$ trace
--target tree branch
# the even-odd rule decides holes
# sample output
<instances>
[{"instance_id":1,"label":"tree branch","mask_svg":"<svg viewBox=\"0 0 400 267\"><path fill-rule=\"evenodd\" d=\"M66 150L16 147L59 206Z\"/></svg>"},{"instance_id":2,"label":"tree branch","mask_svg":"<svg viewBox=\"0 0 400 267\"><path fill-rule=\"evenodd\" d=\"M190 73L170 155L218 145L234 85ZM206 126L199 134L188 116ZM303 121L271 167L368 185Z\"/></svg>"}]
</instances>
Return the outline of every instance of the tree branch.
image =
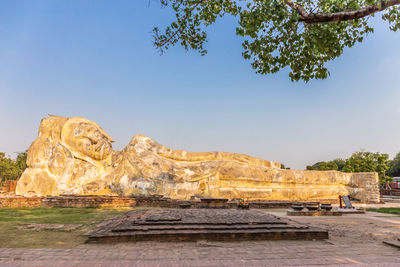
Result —
<instances>
[{"instance_id":1,"label":"tree branch","mask_svg":"<svg viewBox=\"0 0 400 267\"><path fill-rule=\"evenodd\" d=\"M172 41L175 36L183 30L184 26L186 27L188 25L185 25L181 24L177 30L172 34L170 35L168 39L163 42L161 42L155 43L156 46L160 48L161 48ZM198 3L191 7L190 12L190 13L186 14L186 15L183 19L183 21L187 20L191 15L192 10L193 12L197 7L197 6L205 2L207 2L207 0L200 0ZM179 6L180 6L182 2L181 2Z\"/></svg>"},{"instance_id":2,"label":"tree branch","mask_svg":"<svg viewBox=\"0 0 400 267\"><path fill-rule=\"evenodd\" d=\"M287 0L285 1L287 5L289 5L292 9L296 9L300 15L301 18L304 18L309 16L307 12L304 8L304 7L301 6L296 3L295 3L291 0Z\"/></svg>"},{"instance_id":3,"label":"tree branch","mask_svg":"<svg viewBox=\"0 0 400 267\"><path fill-rule=\"evenodd\" d=\"M400 4L400 0L383 0L375 3L375 4L368 6L355 10L349 11L345 11L333 13L326 13L308 14L306 10L301 6L295 3L290 0L286 0L285 3L293 9L296 9L300 16L299 20L308 24L319 23L335 22L352 20L362 18L384 10L392 6L398 5Z\"/></svg>"}]
</instances>

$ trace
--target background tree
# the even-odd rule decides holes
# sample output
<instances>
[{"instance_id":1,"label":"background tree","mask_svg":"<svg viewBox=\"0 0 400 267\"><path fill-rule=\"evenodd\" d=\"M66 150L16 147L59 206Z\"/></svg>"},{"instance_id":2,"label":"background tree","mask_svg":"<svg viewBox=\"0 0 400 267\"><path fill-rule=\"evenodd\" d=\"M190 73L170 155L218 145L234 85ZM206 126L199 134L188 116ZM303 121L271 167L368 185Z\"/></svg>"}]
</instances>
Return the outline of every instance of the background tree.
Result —
<instances>
[{"instance_id":1,"label":"background tree","mask_svg":"<svg viewBox=\"0 0 400 267\"><path fill-rule=\"evenodd\" d=\"M400 153L398 153L394 158L394 159L389 162L389 170L387 172L388 175L391 176L400 176Z\"/></svg>"},{"instance_id":2,"label":"background tree","mask_svg":"<svg viewBox=\"0 0 400 267\"><path fill-rule=\"evenodd\" d=\"M244 38L242 45L244 49L242 54L244 58L252 61L252 66L257 72L262 74L275 73L286 67L291 69L289 75L292 81L326 78L329 74L325 64L341 55L346 47L352 47L358 42L362 42L365 36L373 31L369 18L380 12L381 18L389 23L390 30L395 31L400 30L400 0L299 0L295 2L291 0L159 0L163 6L170 6L176 14L176 20L167 27L162 34L157 26L153 29L155 46L162 52L179 42L185 49L197 50L203 55L207 52L204 45L207 39L205 28L215 22L217 18L227 15L232 15L238 17L238 26L235 32Z\"/></svg>"},{"instance_id":3,"label":"background tree","mask_svg":"<svg viewBox=\"0 0 400 267\"><path fill-rule=\"evenodd\" d=\"M389 155L384 153L375 153L364 151L360 151L352 154L350 158L346 159L337 159L330 161L326 162L322 161L306 167L307 170L318 170L322 171L331 170L336 170L346 172L376 172L379 174L380 182L383 183L386 181L392 181L390 176L400 174L400 153L396 155L395 160L389 160Z\"/></svg>"},{"instance_id":4,"label":"background tree","mask_svg":"<svg viewBox=\"0 0 400 267\"><path fill-rule=\"evenodd\" d=\"M0 152L0 184L2 184L7 180L14 180L18 179L26 168L27 166L26 164L27 152L17 153L17 156L15 160L11 158L6 156L4 152Z\"/></svg>"},{"instance_id":5,"label":"background tree","mask_svg":"<svg viewBox=\"0 0 400 267\"><path fill-rule=\"evenodd\" d=\"M290 170L290 167L285 166L282 162L281 165L281 169L286 169Z\"/></svg>"},{"instance_id":6,"label":"background tree","mask_svg":"<svg viewBox=\"0 0 400 267\"><path fill-rule=\"evenodd\" d=\"M15 161L18 168L21 174L19 176L21 175L23 171L27 168L27 151L23 152L21 152L17 153L17 156Z\"/></svg>"},{"instance_id":7,"label":"background tree","mask_svg":"<svg viewBox=\"0 0 400 267\"><path fill-rule=\"evenodd\" d=\"M342 170L346 163L346 160L342 159L334 159L334 160L326 162L323 161L315 163L314 165L310 165L306 166L306 169L309 170L319 170L323 171L328 170L335 170L342 171Z\"/></svg>"},{"instance_id":8,"label":"background tree","mask_svg":"<svg viewBox=\"0 0 400 267\"><path fill-rule=\"evenodd\" d=\"M347 172L378 172L381 183L384 183L387 178L385 173L389 168L389 155L382 153L375 153L364 151L360 151L352 154L350 158L346 160L346 165L344 166L342 171Z\"/></svg>"}]
</instances>

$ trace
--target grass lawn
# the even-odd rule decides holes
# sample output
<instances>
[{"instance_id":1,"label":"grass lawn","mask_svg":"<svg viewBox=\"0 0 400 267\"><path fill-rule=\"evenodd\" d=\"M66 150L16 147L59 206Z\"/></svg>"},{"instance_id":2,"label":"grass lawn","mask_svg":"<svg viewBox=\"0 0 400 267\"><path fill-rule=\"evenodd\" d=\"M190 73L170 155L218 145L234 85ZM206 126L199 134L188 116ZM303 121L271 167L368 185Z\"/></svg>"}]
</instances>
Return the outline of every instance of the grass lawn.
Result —
<instances>
[{"instance_id":1,"label":"grass lawn","mask_svg":"<svg viewBox=\"0 0 400 267\"><path fill-rule=\"evenodd\" d=\"M127 212L127 209L106 209L84 208L25 208L23 209L0 209L0 247L5 248L15 247L24 248L60 248L73 247L84 243L87 238L83 235L89 230L94 228L97 224L104 220ZM19 226L28 225L32 223L43 224L82 224L82 226L74 230L69 231L63 230L34 230L18 229Z\"/></svg>"},{"instance_id":2,"label":"grass lawn","mask_svg":"<svg viewBox=\"0 0 400 267\"><path fill-rule=\"evenodd\" d=\"M398 215L400 215L400 208L381 208L375 209L369 208L371 209L367 209L367 211L370 211L384 213Z\"/></svg>"}]
</instances>

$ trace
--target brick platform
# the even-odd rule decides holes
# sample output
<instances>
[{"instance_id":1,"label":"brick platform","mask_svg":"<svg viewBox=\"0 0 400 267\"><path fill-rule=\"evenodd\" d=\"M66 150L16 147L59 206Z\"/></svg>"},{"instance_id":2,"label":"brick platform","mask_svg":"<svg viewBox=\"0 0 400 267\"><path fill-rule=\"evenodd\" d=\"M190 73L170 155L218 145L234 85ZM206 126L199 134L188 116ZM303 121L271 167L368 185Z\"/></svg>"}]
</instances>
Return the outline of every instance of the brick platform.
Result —
<instances>
[{"instance_id":1,"label":"brick platform","mask_svg":"<svg viewBox=\"0 0 400 267\"><path fill-rule=\"evenodd\" d=\"M310 211L303 211L287 210L287 215L290 216L342 216L342 213L337 211L328 211L324 210Z\"/></svg>"},{"instance_id":2,"label":"brick platform","mask_svg":"<svg viewBox=\"0 0 400 267\"><path fill-rule=\"evenodd\" d=\"M158 241L193 241L201 239L206 240L294 240L299 239L303 240L324 239L328 238L328 231L285 220L262 211L254 210L212 209L170 209L166 210L158 209L131 210L124 215L103 222L98 228L88 234L88 242L106 242L147 241L147 240Z\"/></svg>"},{"instance_id":3,"label":"brick platform","mask_svg":"<svg viewBox=\"0 0 400 267\"><path fill-rule=\"evenodd\" d=\"M197 205L199 208L229 208L228 199L220 198L222 199L216 198L201 198L201 202Z\"/></svg>"},{"instance_id":4,"label":"brick platform","mask_svg":"<svg viewBox=\"0 0 400 267\"><path fill-rule=\"evenodd\" d=\"M0 208L30 208L41 207L42 205L42 197L26 197L12 196L9 196L5 197L1 197L0 200Z\"/></svg>"},{"instance_id":5,"label":"brick platform","mask_svg":"<svg viewBox=\"0 0 400 267\"><path fill-rule=\"evenodd\" d=\"M4 186L2 187L0 187L0 192L9 193L15 193L15 191L17 184L17 180L8 180L4 182Z\"/></svg>"},{"instance_id":6,"label":"brick platform","mask_svg":"<svg viewBox=\"0 0 400 267\"><path fill-rule=\"evenodd\" d=\"M32 197L10 196L0 198L0 208L23 208L46 207L95 207L93 208L102 207L116 208L125 207L129 207L136 206L136 199L131 197L105 196L73 196L41 197Z\"/></svg>"}]
</instances>

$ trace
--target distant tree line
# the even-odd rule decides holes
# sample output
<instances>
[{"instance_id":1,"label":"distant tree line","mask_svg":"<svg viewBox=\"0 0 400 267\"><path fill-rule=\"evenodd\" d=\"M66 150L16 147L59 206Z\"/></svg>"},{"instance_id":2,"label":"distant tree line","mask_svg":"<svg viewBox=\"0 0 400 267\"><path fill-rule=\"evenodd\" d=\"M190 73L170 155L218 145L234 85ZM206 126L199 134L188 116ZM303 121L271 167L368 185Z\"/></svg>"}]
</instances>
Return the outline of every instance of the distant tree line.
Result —
<instances>
[{"instance_id":1,"label":"distant tree line","mask_svg":"<svg viewBox=\"0 0 400 267\"><path fill-rule=\"evenodd\" d=\"M27 152L25 151L26 152L17 153L17 157L13 160L12 158L7 156L4 152L0 152L0 184L2 184L7 180L14 180L18 179L26 168L27 166L26 162L27 156Z\"/></svg>"},{"instance_id":2,"label":"distant tree line","mask_svg":"<svg viewBox=\"0 0 400 267\"><path fill-rule=\"evenodd\" d=\"M391 177L400 176L400 152L391 161L388 154L376 152L376 153L365 151L359 151L354 153L347 159L336 159L329 161L322 161L306 167L307 170L335 170L345 172L377 172L379 175L381 183L392 180Z\"/></svg>"}]
</instances>

